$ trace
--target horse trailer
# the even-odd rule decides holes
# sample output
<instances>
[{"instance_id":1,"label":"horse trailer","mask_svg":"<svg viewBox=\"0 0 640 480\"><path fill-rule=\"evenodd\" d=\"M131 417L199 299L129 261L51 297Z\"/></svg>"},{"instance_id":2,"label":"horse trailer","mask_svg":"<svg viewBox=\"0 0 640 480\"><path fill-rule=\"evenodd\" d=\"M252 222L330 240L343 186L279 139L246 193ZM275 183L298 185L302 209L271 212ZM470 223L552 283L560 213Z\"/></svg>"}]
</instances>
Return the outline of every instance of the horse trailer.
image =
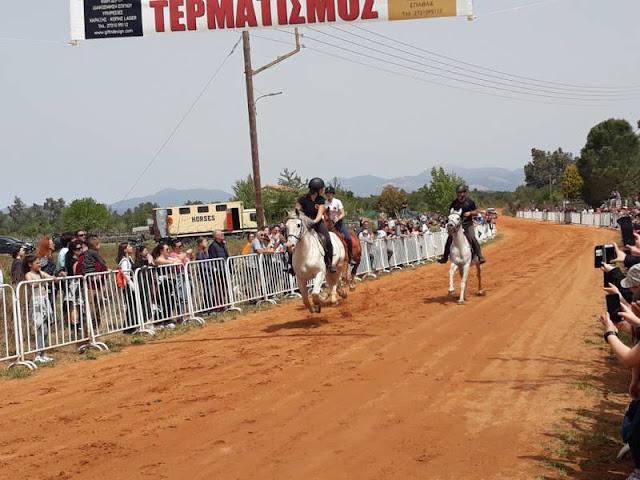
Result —
<instances>
[{"instance_id":1,"label":"horse trailer","mask_svg":"<svg viewBox=\"0 0 640 480\"><path fill-rule=\"evenodd\" d=\"M244 209L243 202L220 203L189 205L153 209L153 233L156 239L172 237L184 238L188 237L209 236L213 230L221 230L226 233L231 234L257 231L257 218L255 209Z\"/></svg>"}]
</instances>

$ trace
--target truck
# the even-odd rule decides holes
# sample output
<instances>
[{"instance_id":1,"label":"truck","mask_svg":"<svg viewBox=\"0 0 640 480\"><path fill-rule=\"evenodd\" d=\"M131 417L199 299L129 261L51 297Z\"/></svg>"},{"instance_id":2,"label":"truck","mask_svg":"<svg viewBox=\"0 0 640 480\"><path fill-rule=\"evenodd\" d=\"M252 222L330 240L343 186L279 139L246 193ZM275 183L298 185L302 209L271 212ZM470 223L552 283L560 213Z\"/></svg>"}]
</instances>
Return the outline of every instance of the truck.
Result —
<instances>
[{"instance_id":1,"label":"truck","mask_svg":"<svg viewBox=\"0 0 640 480\"><path fill-rule=\"evenodd\" d=\"M157 208L153 209L153 224L152 231L156 240L164 238L185 238L211 235L213 230L221 230L227 234L239 234L257 231L257 217L255 209L245 209L242 201L224 203L199 204Z\"/></svg>"}]
</instances>

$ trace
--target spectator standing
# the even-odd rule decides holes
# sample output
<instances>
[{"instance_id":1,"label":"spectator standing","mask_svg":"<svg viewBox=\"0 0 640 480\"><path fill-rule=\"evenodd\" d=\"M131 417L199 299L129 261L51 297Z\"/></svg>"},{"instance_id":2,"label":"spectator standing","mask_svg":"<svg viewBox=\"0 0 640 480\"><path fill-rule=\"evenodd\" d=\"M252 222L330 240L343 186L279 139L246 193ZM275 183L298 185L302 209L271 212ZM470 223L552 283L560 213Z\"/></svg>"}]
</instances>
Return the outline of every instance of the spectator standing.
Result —
<instances>
[{"instance_id":1,"label":"spectator standing","mask_svg":"<svg viewBox=\"0 0 640 480\"><path fill-rule=\"evenodd\" d=\"M79 312L84 304L80 280L74 279L69 283L65 295L64 300L66 307L64 314L68 312L71 325L71 330L70 334L77 339L78 335L82 336L82 327L78 321ZM65 271L68 278L77 274L75 268L83 249L83 244L76 241L72 241L68 243L68 251L65 257Z\"/></svg>"},{"instance_id":2,"label":"spectator standing","mask_svg":"<svg viewBox=\"0 0 640 480\"><path fill-rule=\"evenodd\" d=\"M83 247L83 252L87 250L88 249L87 240L88 240L86 231L82 230L79 230L75 232L74 236L76 240L77 241L81 243Z\"/></svg>"},{"instance_id":3,"label":"spectator standing","mask_svg":"<svg viewBox=\"0 0 640 480\"><path fill-rule=\"evenodd\" d=\"M25 257L25 251L24 247L18 247L13 249L12 254L13 259L11 269L11 281L14 286L24 280L23 261Z\"/></svg>"},{"instance_id":4,"label":"spectator standing","mask_svg":"<svg viewBox=\"0 0 640 480\"><path fill-rule=\"evenodd\" d=\"M208 250L209 248L209 243L207 238L203 237L199 237L196 242L197 248L196 256L196 260L200 261L202 260L206 260L210 259Z\"/></svg>"},{"instance_id":5,"label":"spectator standing","mask_svg":"<svg viewBox=\"0 0 640 480\"><path fill-rule=\"evenodd\" d=\"M27 290L30 297L29 308L29 315L33 320L36 342L36 356L33 362L40 363L49 363L54 360L42 351L50 341L49 334L49 326L53 312L48 292L49 288L48 284L44 283L42 284L33 285ZM30 281L52 278L52 276L41 270L41 260L36 256L30 255L25 257L23 264L23 271L25 274L25 280Z\"/></svg>"},{"instance_id":6,"label":"spectator standing","mask_svg":"<svg viewBox=\"0 0 640 480\"><path fill-rule=\"evenodd\" d=\"M38 243L36 254L40 261L41 265L41 271L45 273L50 276L54 276L56 269L56 265L53 259L53 253L55 245L51 237L45 237Z\"/></svg>"},{"instance_id":7,"label":"spectator standing","mask_svg":"<svg viewBox=\"0 0 640 480\"><path fill-rule=\"evenodd\" d=\"M225 260L229 257L229 254L225 240L224 232L220 230L215 230L213 233L213 241L209 248L209 258L221 258Z\"/></svg>"},{"instance_id":8,"label":"spectator standing","mask_svg":"<svg viewBox=\"0 0 640 480\"><path fill-rule=\"evenodd\" d=\"M76 273L83 275L108 271L108 267L104 259L100 256L99 251L101 247L101 241L97 236L92 236L87 239L87 250L82 253L76 265ZM86 283L90 291L89 296L89 307L94 317L92 317L95 327L99 326L101 322L101 318L99 308L98 297L101 293L101 282L89 278Z\"/></svg>"},{"instance_id":9,"label":"spectator standing","mask_svg":"<svg viewBox=\"0 0 640 480\"><path fill-rule=\"evenodd\" d=\"M126 318L125 316L126 325L131 328L136 325L136 314L134 284L131 277L133 271L134 261L132 257L134 250L132 244L128 242L123 242L118 245L118 250L116 259L119 269L124 272L125 278L125 283L123 291L126 308Z\"/></svg>"},{"instance_id":10,"label":"spectator standing","mask_svg":"<svg viewBox=\"0 0 640 480\"><path fill-rule=\"evenodd\" d=\"M360 242L364 244L367 254L368 252L369 263L370 269L374 271L374 241L367 227L360 232L359 237ZM369 223L365 222L367 224Z\"/></svg>"},{"instance_id":11,"label":"spectator standing","mask_svg":"<svg viewBox=\"0 0 640 480\"><path fill-rule=\"evenodd\" d=\"M68 246L71 241L75 239L73 234L68 233L64 233L61 237L61 249L58 255L56 265L56 272L66 272L65 264L65 260L67 253L69 250Z\"/></svg>"},{"instance_id":12,"label":"spectator standing","mask_svg":"<svg viewBox=\"0 0 640 480\"><path fill-rule=\"evenodd\" d=\"M250 254L251 250L251 246L256 237L255 233L252 232L248 234L247 238L247 242L244 246L242 251L242 255L246 255Z\"/></svg>"},{"instance_id":13,"label":"spectator standing","mask_svg":"<svg viewBox=\"0 0 640 480\"><path fill-rule=\"evenodd\" d=\"M252 254L256 253L259 254L267 254L274 253L276 249L269 247L269 241L268 237L263 230L258 232L258 237L254 239L251 245L250 252Z\"/></svg>"}]
</instances>

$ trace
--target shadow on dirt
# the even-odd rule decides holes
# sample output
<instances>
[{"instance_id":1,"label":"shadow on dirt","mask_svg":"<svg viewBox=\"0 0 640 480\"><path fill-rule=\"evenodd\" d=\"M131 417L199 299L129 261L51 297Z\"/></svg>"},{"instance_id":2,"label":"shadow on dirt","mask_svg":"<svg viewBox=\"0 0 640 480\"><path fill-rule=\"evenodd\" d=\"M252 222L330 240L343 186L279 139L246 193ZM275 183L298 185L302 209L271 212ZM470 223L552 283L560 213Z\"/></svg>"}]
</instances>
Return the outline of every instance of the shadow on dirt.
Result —
<instances>
[{"instance_id":1,"label":"shadow on dirt","mask_svg":"<svg viewBox=\"0 0 640 480\"><path fill-rule=\"evenodd\" d=\"M305 329L318 328L324 325L329 323L325 317L319 317L315 318L307 318L300 320L291 321L283 323L271 325L262 330L266 333L274 333L281 330L298 329Z\"/></svg>"},{"instance_id":2,"label":"shadow on dirt","mask_svg":"<svg viewBox=\"0 0 640 480\"><path fill-rule=\"evenodd\" d=\"M573 407L568 399L566 407L559 410L557 420L544 435L548 440L545 445L545 454L537 456L523 456L519 458L533 460L549 472L536 478L543 480L557 479L592 480L626 479L634 467L629 456L622 460L616 460L616 456L622 446L621 435L621 424L629 398L623 394L627 391L630 378L628 370L622 368L616 358L606 349L600 357L590 362L590 369L603 373L599 376L579 374L582 362L574 362L575 374L563 379L568 382L572 391L570 397L589 395L598 398L597 404L590 408ZM543 362L559 360L551 357L536 359ZM532 386L523 384L513 388L535 388ZM543 381L563 381L562 377ZM511 359L515 361L524 361L529 359Z\"/></svg>"}]
</instances>

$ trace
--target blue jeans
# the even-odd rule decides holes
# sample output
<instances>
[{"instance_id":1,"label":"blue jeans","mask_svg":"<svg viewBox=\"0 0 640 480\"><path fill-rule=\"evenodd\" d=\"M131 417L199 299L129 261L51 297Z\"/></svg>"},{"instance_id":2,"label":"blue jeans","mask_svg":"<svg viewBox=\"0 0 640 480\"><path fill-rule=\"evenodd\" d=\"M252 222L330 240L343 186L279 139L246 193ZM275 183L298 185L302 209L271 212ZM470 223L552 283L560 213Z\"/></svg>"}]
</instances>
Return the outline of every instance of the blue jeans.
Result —
<instances>
[{"instance_id":1,"label":"blue jeans","mask_svg":"<svg viewBox=\"0 0 640 480\"><path fill-rule=\"evenodd\" d=\"M348 254L350 260L352 260L353 256L352 250L353 246L350 231L347 225L346 225L342 220L334 224L335 228L343 235L347 244Z\"/></svg>"}]
</instances>

